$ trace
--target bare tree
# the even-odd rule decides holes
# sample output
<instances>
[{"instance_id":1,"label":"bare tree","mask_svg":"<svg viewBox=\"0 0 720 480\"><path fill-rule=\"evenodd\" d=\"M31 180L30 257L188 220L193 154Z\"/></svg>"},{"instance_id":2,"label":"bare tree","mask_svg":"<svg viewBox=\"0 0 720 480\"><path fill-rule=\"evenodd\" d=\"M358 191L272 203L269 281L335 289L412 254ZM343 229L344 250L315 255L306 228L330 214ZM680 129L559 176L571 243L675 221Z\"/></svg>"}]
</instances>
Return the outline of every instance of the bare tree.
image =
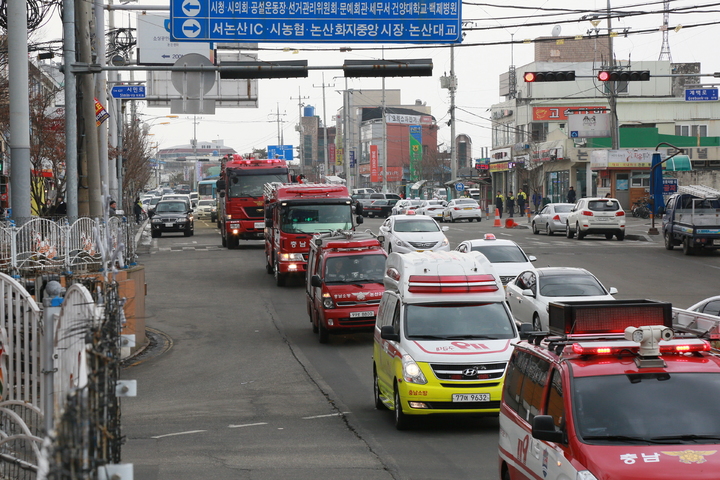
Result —
<instances>
[{"instance_id":1,"label":"bare tree","mask_svg":"<svg viewBox=\"0 0 720 480\"><path fill-rule=\"evenodd\" d=\"M148 184L153 174L152 166L149 160L152 154L148 133L139 122L132 122L124 126L123 133L123 150L122 154L123 164L123 210L132 211L133 201ZM115 149L110 152L111 157L117 158L119 152Z\"/></svg>"}]
</instances>

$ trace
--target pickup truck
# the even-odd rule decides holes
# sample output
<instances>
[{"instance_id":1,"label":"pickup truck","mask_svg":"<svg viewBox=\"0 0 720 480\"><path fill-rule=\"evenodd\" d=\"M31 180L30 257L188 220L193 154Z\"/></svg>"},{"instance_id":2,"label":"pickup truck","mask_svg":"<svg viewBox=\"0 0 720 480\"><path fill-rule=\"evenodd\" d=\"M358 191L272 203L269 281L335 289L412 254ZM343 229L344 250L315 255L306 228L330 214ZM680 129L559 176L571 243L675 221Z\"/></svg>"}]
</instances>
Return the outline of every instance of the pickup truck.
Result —
<instances>
[{"instance_id":1,"label":"pickup truck","mask_svg":"<svg viewBox=\"0 0 720 480\"><path fill-rule=\"evenodd\" d=\"M662 215L662 232L666 249L671 250L676 246L682 245L684 255L692 255L702 249L720 249L720 191L707 187L696 185L679 187L677 193L670 196L665 205L658 210L658 214Z\"/></svg>"}]
</instances>

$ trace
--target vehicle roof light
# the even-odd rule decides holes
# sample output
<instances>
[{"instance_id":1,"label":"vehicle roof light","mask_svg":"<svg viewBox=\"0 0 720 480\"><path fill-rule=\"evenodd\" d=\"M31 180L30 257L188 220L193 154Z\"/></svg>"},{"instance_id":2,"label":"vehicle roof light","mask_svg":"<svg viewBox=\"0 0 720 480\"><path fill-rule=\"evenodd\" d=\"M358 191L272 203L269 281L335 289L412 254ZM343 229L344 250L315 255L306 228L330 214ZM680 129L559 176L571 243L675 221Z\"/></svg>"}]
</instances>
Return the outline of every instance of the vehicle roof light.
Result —
<instances>
[{"instance_id":1,"label":"vehicle roof light","mask_svg":"<svg viewBox=\"0 0 720 480\"><path fill-rule=\"evenodd\" d=\"M400 274L399 272L396 268L392 267L387 269L386 274L388 277L396 281L400 281Z\"/></svg>"},{"instance_id":2,"label":"vehicle roof light","mask_svg":"<svg viewBox=\"0 0 720 480\"><path fill-rule=\"evenodd\" d=\"M672 327L672 319L671 304L662 302L656 302L645 300L612 300L607 303L595 301L553 302L548 307L550 332L569 335L576 334L624 334L627 327L661 326L667 328Z\"/></svg>"},{"instance_id":3,"label":"vehicle roof light","mask_svg":"<svg viewBox=\"0 0 720 480\"><path fill-rule=\"evenodd\" d=\"M496 240L496 236L495 235L491 233L488 233L483 236L484 240Z\"/></svg>"},{"instance_id":4,"label":"vehicle roof light","mask_svg":"<svg viewBox=\"0 0 720 480\"><path fill-rule=\"evenodd\" d=\"M472 293L493 292L499 289L493 275L454 275L442 276L420 275L411 275L409 278L409 286L408 291L411 293Z\"/></svg>"}]
</instances>

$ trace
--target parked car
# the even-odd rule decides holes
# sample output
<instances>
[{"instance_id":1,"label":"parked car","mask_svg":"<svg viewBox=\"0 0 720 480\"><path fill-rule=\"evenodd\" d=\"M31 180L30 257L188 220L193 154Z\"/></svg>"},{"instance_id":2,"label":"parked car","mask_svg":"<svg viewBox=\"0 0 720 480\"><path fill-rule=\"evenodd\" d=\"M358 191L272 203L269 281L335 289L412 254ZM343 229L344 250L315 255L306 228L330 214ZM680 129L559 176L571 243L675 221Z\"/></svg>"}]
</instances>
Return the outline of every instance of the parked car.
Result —
<instances>
[{"instance_id":1,"label":"parked car","mask_svg":"<svg viewBox=\"0 0 720 480\"><path fill-rule=\"evenodd\" d=\"M573 238L577 233L577 239L582 240L587 234L603 234L608 241L615 235L618 241L624 240L626 220L625 213L619 201L613 198L581 198L577 202L568 215L565 226L567 238Z\"/></svg>"},{"instance_id":2,"label":"parked car","mask_svg":"<svg viewBox=\"0 0 720 480\"><path fill-rule=\"evenodd\" d=\"M371 204L374 200L370 198L370 193L359 193L351 195L351 197L356 209L357 205L361 205L362 209L361 214L366 217L368 216L367 211L366 213L365 208Z\"/></svg>"},{"instance_id":3,"label":"parked car","mask_svg":"<svg viewBox=\"0 0 720 480\"><path fill-rule=\"evenodd\" d=\"M564 232L566 223L567 217L574 205L570 203L551 203L546 205L543 209L532 218L531 223L532 230L535 235L540 232L544 232L548 235L552 235L557 232Z\"/></svg>"},{"instance_id":4,"label":"parked car","mask_svg":"<svg viewBox=\"0 0 720 480\"><path fill-rule=\"evenodd\" d=\"M553 302L604 300L614 300L614 296L618 291L614 288L606 289L598 279L590 272L581 268L551 267L545 267L522 272L506 286L506 299L516 320L522 323L531 323L534 329L540 331L547 331L549 326L548 304Z\"/></svg>"},{"instance_id":5,"label":"parked car","mask_svg":"<svg viewBox=\"0 0 720 480\"><path fill-rule=\"evenodd\" d=\"M181 232L186 236L192 236L194 233L194 222L193 213L189 203L190 202L179 199L172 199L170 200L162 200L157 204L151 220L151 237L156 238L161 237L162 233Z\"/></svg>"},{"instance_id":6,"label":"parked car","mask_svg":"<svg viewBox=\"0 0 720 480\"><path fill-rule=\"evenodd\" d=\"M517 243L510 240L497 239L494 234L485 234L483 238L464 241L455 250L462 252L478 251L485 255L495 268L501 279L504 286L517 277L517 275L526 270L533 270L534 268L531 262L536 261L536 257L532 255L528 256Z\"/></svg>"},{"instance_id":7,"label":"parked car","mask_svg":"<svg viewBox=\"0 0 720 480\"><path fill-rule=\"evenodd\" d=\"M687 310L695 311L696 312L720 317L720 296L714 296L703 300L687 308Z\"/></svg>"},{"instance_id":8,"label":"parked car","mask_svg":"<svg viewBox=\"0 0 720 480\"><path fill-rule=\"evenodd\" d=\"M398 202L398 200L390 199L391 200L383 199L375 200L370 204L363 207L363 215L370 217L381 217L386 218L391 215L393 206Z\"/></svg>"},{"instance_id":9,"label":"parked car","mask_svg":"<svg viewBox=\"0 0 720 480\"><path fill-rule=\"evenodd\" d=\"M402 215L407 214L408 211L417 209L422 203L422 200L403 199L397 202L394 206L392 210L392 215Z\"/></svg>"},{"instance_id":10,"label":"parked car","mask_svg":"<svg viewBox=\"0 0 720 480\"><path fill-rule=\"evenodd\" d=\"M198 203L196 210L196 214L198 218L209 218L211 222L215 222L217 218L217 203L215 199L201 199Z\"/></svg>"},{"instance_id":11,"label":"parked car","mask_svg":"<svg viewBox=\"0 0 720 480\"><path fill-rule=\"evenodd\" d=\"M379 235L384 236L383 247L388 254L395 252L401 253L431 251L450 251L449 242L443 232L448 230L447 226L440 227L436 221L428 216L418 215L392 215L386 219L379 229Z\"/></svg>"},{"instance_id":12,"label":"parked car","mask_svg":"<svg viewBox=\"0 0 720 480\"><path fill-rule=\"evenodd\" d=\"M426 200L416 209L416 213L420 215L426 215L431 217L439 221L442 221L445 207L447 204L447 202L440 200Z\"/></svg>"},{"instance_id":13,"label":"parked car","mask_svg":"<svg viewBox=\"0 0 720 480\"><path fill-rule=\"evenodd\" d=\"M469 198L452 199L446 206L443 213L443 221L456 222L454 221L466 219L470 222L474 219L479 222L482 220L482 210L476 200Z\"/></svg>"}]
</instances>

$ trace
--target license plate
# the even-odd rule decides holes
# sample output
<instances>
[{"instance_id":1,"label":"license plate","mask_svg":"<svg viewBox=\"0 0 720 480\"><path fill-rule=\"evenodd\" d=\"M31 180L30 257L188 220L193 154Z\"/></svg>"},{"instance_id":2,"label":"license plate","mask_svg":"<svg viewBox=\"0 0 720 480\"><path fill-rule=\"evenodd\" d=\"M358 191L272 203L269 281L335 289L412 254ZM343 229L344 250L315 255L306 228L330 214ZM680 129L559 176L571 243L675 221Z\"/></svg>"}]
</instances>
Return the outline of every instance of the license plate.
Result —
<instances>
[{"instance_id":1,"label":"license plate","mask_svg":"<svg viewBox=\"0 0 720 480\"><path fill-rule=\"evenodd\" d=\"M601 222L606 222L610 220L609 218L602 217L598 217L594 220Z\"/></svg>"},{"instance_id":2,"label":"license plate","mask_svg":"<svg viewBox=\"0 0 720 480\"><path fill-rule=\"evenodd\" d=\"M465 207L464 210L471 210L474 208L470 207Z\"/></svg>"},{"instance_id":3,"label":"license plate","mask_svg":"<svg viewBox=\"0 0 720 480\"><path fill-rule=\"evenodd\" d=\"M415 251L421 253L425 251L426 250L417 250Z\"/></svg>"},{"instance_id":4,"label":"license plate","mask_svg":"<svg viewBox=\"0 0 720 480\"><path fill-rule=\"evenodd\" d=\"M350 318L363 318L374 317L375 313L372 311L363 311L361 312L350 312Z\"/></svg>"},{"instance_id":5,"label":"license plate","mask_svg":"<svg viewBox=\"0 0 720 480\"><path fill-rule=\"evenodd\" d=\"M264 223L262 222L255 222L254 224L254 228L257 229L264 229Z\"/></svg>"},{"instance_id":6,"label":"license plate","mask_svg":"<svg viewBox=\"0 0 720 480\"><path fill-rule=\"evenodd\" d=\"M452 402L490 402L490 394L486 393L482 393L480 394L452 394Z\"/></svg>"},{"instance_id":7,"label":"license plate","mask_svg":"<svg viewBox=\"0 0 720 480\"><path fill-rule=\"evenodd\" d=\"M174 225L174 223L165 223L165 227L173 227Z\"/></svg>"}]
</instances>

